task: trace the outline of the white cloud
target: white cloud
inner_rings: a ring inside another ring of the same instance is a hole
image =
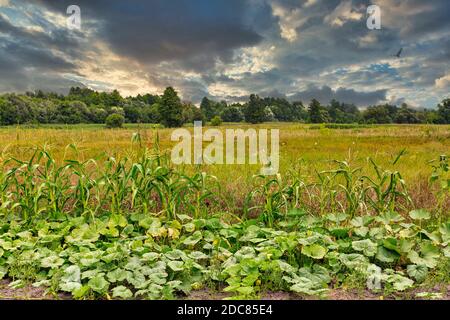
[[[208,91],[212,96],[221,97],[231,96],[238,97],[245,96],[249,95],[249,92],[243,88],[240,88],[236,86],[228,84],[219,83],[215,83],[209,86],[208,87]]]
[[[378,39],[377,34],[374,32],[370,32],[365,35],[366,36],[361,37],[356,41],[359,47],[363,48],[370,47],[377,43]]]
[[[281,37],[292,43],[298,39],[297,29],[306,23],[309,18],[308,16],[304,16],[300,8],[293,9],[289,9],[275,2],[271,4],[272,8],[273,15],[279,18],[279,26],[281,30]]]
[[[307,8],[312,6],[316,4],[317,2],[317,0],[307,0],[307,2],[302,6],[306,8]]]
[[[278,49],[274,46],[270,44],[268,45],[262,45],[255,47],[245,48],[240,50],[236,57],[237,58],[234,63],[225,63],[218,61],[216,65],[216,69],[218,72],[228,76],[232,78],[237,78],[244,73],[253,73],[269,71],[275,67],[273,60],[274,53]]]
[[[435,80],[435,86],[439,89],[445,89],[448,91],[450,91],[450,74],[448,74]]]
[[[352,1],[342,1],[335,9],[335,10],[324,18],[324,22],[332,26],[340,27],[340,26],[344,25],[347,21],[354,20],[356,21],[361,19],[363,16],[363,14],[352,9]]]
[[[0,0],[0,7],[8,7],[10,5],[9,0]]]

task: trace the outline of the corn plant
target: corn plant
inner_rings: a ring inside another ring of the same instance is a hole
[[[448,157],[445,155],[441,155],[438,161],[433,160],[430,163],[432,167],[432,173],[430,177],[430,183],[438,185],[438,189],[437,194],[438,202],[437,211],[439,216],[440,222],[442,216],[443,210],[443,206],[446,200],[450,195],[450,167]]]
[[[265,179],[265,177],[260,175],[255,176],[255,180],[263,179],[264,183],[261,184],[261,186],[256,188],[248,194],[246,199],[245,216],[251,211],[254,210],[261,211],[260,216],[263,222],[272,227],[276,221],[285,216],[289,208],[288,197],[289,193],[291,193],[292,188],[283,186],[281,175],[277,174],[276,178],[269,179]],[[259,197],[263,199],[262,204],[257,204],[251,207],[248,207],[251,201]]]
[[[369,184],[365,188],[365,198],[367,203],[375,212],[380,213],[388,211],[396,211],[396,205],[402,205],[397,201],[401,199],[405,200],[407,204],[411,204],[412,201],[407,191],[406,185],[400,172],[394,171],[384,170],[377,165],[372,158],[368,158],[376,174],[375,179],[365,175],[361,177]],[[394,163],[397,163],[398,157]]]
[[[346,201],[345,203],[341,203],[338,199],[337,202],[341,210],[342,211],[348,214],[352,217],[359,211],[365,210],[366,206],[364,201],[365,195],[363,180],[360,175],[362,168],[351,168],[347,161],[334,161],[339,165],[338,169],[326,171],[321,173],[328,173],[332,174],[331,180],[338,180],[341,176],[343,179],[343,184],[340,180],[336,182],[336,193],[338,194],[342,192]]]

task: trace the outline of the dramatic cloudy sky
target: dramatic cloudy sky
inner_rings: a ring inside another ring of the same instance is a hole
[[[238,102],[254,92],[261,95],[285,96],[292,100],[307,101],[314,97],[326,103],[332,98],[362,106],[384,102],[400,103],[404,101],[413,106],[433,107],[450,93],[450,1],[446,0],[272,0],[154,0],[148,1],[74,0],[66,1],[38,0],[32,1],[0,0],[0,92],[20,92],[40,89],[66,93],[70,86],[84,86],[99,90],[117,89],[124,95],[134,95],[138,93],[161,93],[166,86],[174,86],[183,98],[197,103],[204,96]],[[381,7],[382,30],[369,30],[366,25],[366,7],[372,3]],[[68,30],[66,9],[71,3],[81,7],[81,31]],[[402,46],[404,50],[400,59],[393,56]]]

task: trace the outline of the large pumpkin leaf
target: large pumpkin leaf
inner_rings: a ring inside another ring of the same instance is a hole
[[[80,282],[61,282],[59,286],[59,288],[63,291],[69,292],[73,292],[77,290],[82,286]]]
[[[41,266],[45,268],[56,268],[64,264],[64,259],[61,258],[56,255],[51,255],[41,260]]]
[[[73,266],[69,266],[64,270],[64,274],[61,278],[61,281],[59,285],[59,287],[62,291],[73,292],[77,290],[81,287],[81,272],[79,267],[75,265],[71,265]]]
[[[106,292],[108,290],[109,284],[105,279],[103,276],[98,276],[91,278],[88,283],[88,285],[94,292],[101,293],[101,294]]]
[[[312,245],[307,245],[302,247],[301,253],[305,255],[314,259],[323,259],[327,252],[327,249],[324,247],[318,244],[310,244]]]
[[[450,242],[450,222],[446,222],[448,223],[443,223],[439,228],[443,242]]]
[[[379,246],[377,251],[376,258],[377,259],[382,262],[389,263],[391,263],[398,259],[401,256],[396,252],[388,249],[383,246]]]
[[[443,249],[443,253],[445,257],[450,258],[450,246],[448,246]]]
[[[412,219],[417,220],[427,220],[431,218],[431,214],[427,211],[423,209],[418,209],[420,210],[414,210],[409,212],[409,215]]]
[[[388,226],[389,225],[392,223],[395,223],[403,221],[404,219],[401,215],[397,213],[392,211],[388,211],[388,212],[383,213],[375,218],[375,220],[384,224]]]
[[[183,271],[184,268],[183,267],[184,263],[181,261],[169,261],[167,264],[169,268],[173,270],[174,271]]]
[[[377,252],[377,244],[373,242],[369,239],[364,239],[366,240],[354,241],[352,243],[352,248],[357,251],[362,251],[366,256],[370,257],[374,256]]]
[[[113,297],[118,298],[128,299],[134,296],[133,295],[133,294],[130,289],[129,289],[124,286],[117,286],[119,287],[115,287],[112,291],[113,293]]]
[[[72,266],[68,266],[64,271],[64,275],[61,278],[62,281],[67,282],[80,282],[80,277],[81,273],[80,268],[76,265],[70,265]]]
[[[392,284],[394,289],[399,291],[403,291],[407,289],[412,287],[414,283],[414,281],[408,278],[398,274],[391,274],[393,275],[389,275],[386,277],[386,281]]]
[[[407,272],[409,276],[413,278],[419,282],[422,282],[426,277],[428,273],[428,267],[425,265],[408,265],[407,268]]]
[[[409,260],[413,263],[416,264],[420,265],[424,265],[431,269],[435,267],[436,267],[440,254],[439,249],[431,243],[427,241],[427,242],[421,244],[421,249],[419,253],[415,251],[411,251],[408,255]]]
[[[193,235],[187,238],[183,241],[183,244],[190,246],[193,246],[199,242],[202,238],[203,237],[201,232],[200,231],[197,231],[192,234]]]
[[[313,281],[305,277],[299,277],[293,286],[290,287],[290,290],[294,292],[301,293],[309,295],[319,295],[324,293],[328,291],[327,287],[319,283]]]
[[[168,275],[166,272],[156,272],[149,275],[149,280],[153,283],[160,285],[166,284]]]
[[[119,268],[116,269],[107,273],[108,282],[109,281],[112,283],[124,281],[127,277],[128,276],[128,272],[126,270]]]
[[[352,270],[355,269],[366,269],[368,264],[368,258],[360,254],[340,254],[339,257],[340,261],[348,268]]]
[[[343,222],[343,221],[347,220],[348,216],[348,215],[342,212],[340,213],[332,213],[327,215],[326,218],[331,221],[337,223]]]
[[[140,220],[139,222],[139,226],[140,226],[151,231],[152,232],[156,232],[161,226],[162,225],[160,220],[158,218],[154,217],[147,217],[145,218]]]
[[[4,278],[3,277],[7,274],[7,269],[5,267],[1,266],[0,267],[0,280]]]

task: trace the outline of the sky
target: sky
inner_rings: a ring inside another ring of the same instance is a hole
[[[81,0],[36,0],[32,1],[0,0],[0,93],[34,91],[38,89],[66,94],[71,86],[81,86],[101,91],[118,90],[124,96],[149,93],[161,94],[166,86],[173,86],[184,100],[198,104],[203,97],[232,102],[245,101],[251,93],[267,96],[284,97],[290,100],[308,102],[314,97],[324,104],[333,99],[363,107],[380,103],[407,104],[413,107],[434,108],[442,99],[450,97],[450,0],[272,0],[153,0],[149,1]],[[370,30],[367,26],[367,7],[372,4],[379,6],[381,15],[381,30]],[[81,26],[78,31],[67,27],[67,6],[78,4],[81,14]],[[400,57],[394,56],[403,47]]]

